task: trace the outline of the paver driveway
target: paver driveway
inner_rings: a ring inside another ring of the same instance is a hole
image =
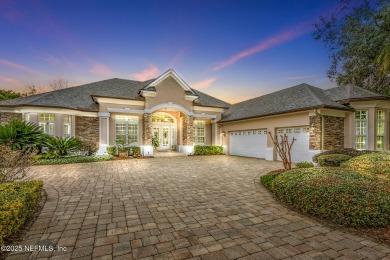
[[[54,166],[40,166],[33,169],[34,178],[43,179],[47,184],[48,200],[40,216],[22,241],[23,245],[50,245],[66,247],[66,252],[48,252],[40,251],[10,255],[9,259],[41,258],[60,259],[76,258],[81,259],[184,259],[188,258],[201,259],[280,259],[288,258],[307,259],[328,259],[332,258],[349,259],[376,259],[390,257],[390,249],[365,238],[333,230],[287,209],[276,202],[265,189],[254,184],[255,177],[272,169],[280,168],[282,164],[256,159],[222,156],[209,157],[181,157],[146,159]]]

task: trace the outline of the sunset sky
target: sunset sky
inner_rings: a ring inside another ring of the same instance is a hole
[[[73,86],[111,78],[118,78],[144,80],[156,77],[169,68],[173,68],[177,72],[193,87],[229,102],[233,103],[305,82],[318,87],[327,88],[335,86],[326,76],[326,71],[330,64],[327,52],[322,43],[313,39],[314,24],[320,15],[328,15],[339,6],[339,0],[215,1],[110,1],[30,1],[0,0],[0,89],[23,90],[27,83],[46,88],[51,80],[59,78],[67,79]]]

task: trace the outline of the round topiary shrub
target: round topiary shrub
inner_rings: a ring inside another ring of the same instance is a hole
[[[306,169],[294,169],[281,173],[272,180],[271,189],[280,200],[290,205],[294,208],[302,212],[337,223],[349,226],[376,227],[382,227],[390,225],[390,182],[378,178],[360,174],[341,168],[310,168]]]
[[[371,154],[367,154],[361,155],[350,160],[341,165],[350,170],[358,172],[364,174],[372,175],[373,174],[386,179],[390,179],[390,154],[386,153],[375,153]]]
[[[318,165],[322,167],[340,167],[341,164],[347,161],[352,158],[351,156],[342,154],[325,154],[327,155],[322,155],[317,158],[318,160]]]
[[[318,158],[323,155],[335,154],[339,154],[348,155],[352,157],[355,157],[364,154],[375,153],[378,151],[362,150],[358,150],[351,148],[338,148],[331,150],[320,153],[313,156],[312,160],[316,163],[318,162]]]

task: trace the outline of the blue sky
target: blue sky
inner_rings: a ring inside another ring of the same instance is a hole
[[[47,87],[49,82],[60,77],[69,80],[72,86],[115,77],[119,78],[145,80],[157,76],[169,68],[173,68],[193,87],[232,103],[305,82],[323,88],[336,86],[326,78],[326,71],[330,64],[327,52],[322,43],[314,40],[311,35],[314,30],[313,22],[318,21],[319,15],[327,15],[340,5],[338,0],[312,1],[307,0],[245,1],[37,1],[0,0],[0,89],[22,90],[26,84],[34,84],[41,87]]]

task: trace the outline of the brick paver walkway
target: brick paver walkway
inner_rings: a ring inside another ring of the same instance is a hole
[[[281,167],[280,163],[270,162],[256,159],[222,156],[187,157],[144,159],[55,166],[40,166],[33,169],[34,177],[45,180],[48,199],[42,213],[22,241],[21,245],[62,246],[66,251],[44,251],[24,252],[9,255],[9,259],[172,259],[297,259],[377,259],[390,258],[390,247],[377,244],[370,239],[335,230],[307,218],[299,215],[277,203],[265,189],[255,184],[257,174]]]

